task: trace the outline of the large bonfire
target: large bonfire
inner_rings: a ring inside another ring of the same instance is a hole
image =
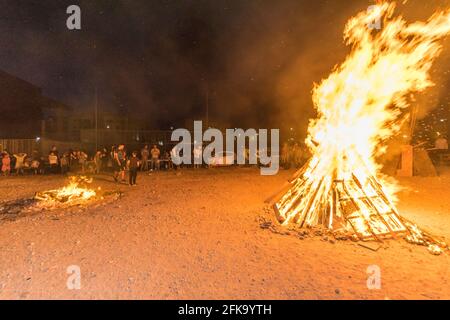
[[[395,3],[381,3],[375,10],[360,13],[348,21],[344,33],[345,43],[353,48],[343,63],[327,78],[313,89],[313,101],[319,117],[310,121],[306,142],[312,153],[312,158],[291,180],[287,192],[278,198],[274,206],[280,221],[284,224],[294,223],[304,227],[322,225],[332,230],[342,229],[351,232],[361,240],[376,239],[403,234],[410,240],[417,243],[430,244],[429,238],[425,239],[419,230],[399,215],[392,201],[395,189],[382,180],[376,158],[385,151],[383,142],[398,133],[409,107],[411,93],[422,92],[433,85],[429,75],[433,61],[441,54],[442,46],[439,41],[450,32],[450,11],[436,13],[426,22],[406,23],[402,16],[394,17]],[[378,19],[383,19],[382,29],[378,30],[369,27]]]

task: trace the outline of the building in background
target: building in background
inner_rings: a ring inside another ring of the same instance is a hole
[[[67,138],[64,134],[67,119],[66,116],[71,110],[65,105],[43,95],[42,89],[24,80],[0,70],[0,149],[6,149],[12,152],[31,152],[33,148],[38,148],[42,137],[43,132],[57,136],[58,140]]]
[[[70,108],[64,104],[47,97],[42,94],[42,89],[26,81],[0,70],[0,138],[7,139],[34,139],[40,137],[43,131],[53,135],[64,132],[67,124],[67,116],[70,112]],[[65,139],[65,136],[61,136],[60,139]]]
[[[46,101],[42,94],[41,89],[34,85],[0,70],[0,138],[7,139],[19,139],[34,138],[40,135],[40,120],[42,117],[42,109]]]
[[[26,81],[0,70],[0,150],[7,149],[13,152],[31,152],[35,147],[46,153],[54,144],[59,150],[80,149],[92,152],[97,148],[108,147],[122,143],[127,144],[130,150],[134,148],[138,149],[147,144],[156,144],[165,149],[172,148],[171,135],[173,128],[165,130],[149,130],[147,124],[143,119],[132,117],[125,113],[106,112],[108,106],[104,105],[98,106],[97,111],[94,105],[76,110],[62,103],[43,95],[42,89]],[[194,121],[190,121],[191,126]]]

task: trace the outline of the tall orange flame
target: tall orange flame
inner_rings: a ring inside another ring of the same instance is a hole
[[[412,93],[421,92],[433,85],[430,76],[430,69],[434,61],[442,51],[440,40],[450,32],[450,10],[436,13],[427,21],[408,24],[401,16],[394,17],[395,3],[384,3],[377,6],[375,10],[360,13],[348,21],[344,33],[345,43],[353,48],[343,63],[335,68],[334,72],[313,88],[313,101],[319,117],[310,121],[306,142],[313,155],[303,173],[302,180],[295,182],[293,188],[278,202],[278,210],[284,223],[297,222],[309,226],[319,224],[324,210],[330,210],[333,184],[337,181],[356,180],[365,197],[370,198],[369,184],[379,185],[372,177],[379,177],[379,166],[375,159],[386,150],[382,142],[399,132],[402,115],[409,106],[408,96]],[[382,29],[378,30],[368,27],[377,19],[383,19]],[[361,204],[361,213],[370,212]],[[356,199],[362,195],[352,194]],[[390,200],[385,201],[390,207]],[[378,212],[385,209],[376,208]],[[328,223],[331,227],[331,216]]]

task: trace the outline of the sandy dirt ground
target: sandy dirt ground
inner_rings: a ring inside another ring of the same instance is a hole
[[[318,238],[301,239],[295,234],[279,234],[260,227],[261,219],[275,221],[274,214],[265,208],[264,200],[290,177],[293,171],[283,171],[277,176],[260,176],[258,170],[251,168],[227,168],[208,170],[165,172],[138,176],[138,187],[114,184],[109,176],[98,176],[92,185],[108,190],[120,190],[124,192],[121,198],[113,202],[81,208],[62,209],[17,218],[10,221],[0,220],[0,299],[27,299],[232,299],[450,299],[450,255],[433,256],[423,247],[411,245],[403,241],[390,241],[376,253],[350,241],[331,243]],[[450,239],[450,173],[434,178],[404,178],[399,181],[406,189],[399,194],[399,208],[403,215],[435,233]],[[64,186],[66,179],[58,176],[38,177],[0,177],[0,201],[32,197],[34,192]],[[369,290],[367,286],[367,268],[373,265],[379,266],[381,273],[381,290]],[[70,277],[68,266],[79,266],[81,274],[81,290],[70,290],[66,284]]]

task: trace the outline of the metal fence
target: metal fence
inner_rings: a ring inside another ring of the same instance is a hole
[[[82,150],[90,152],[94,152],[96,148],[106,147],[109,149],[111,145],[126,144],[128,150],[138,150],[145,145],[157,145],[165,151],[170,150],[176,142],[171,142],[171,131],[149,130],[106,130],[82,129],[80,132],[80,141],[65,141],[43,137],[39,140],[33,139],[0,139],[0,151],[6,150],[11,153],[25,152],[30,155],[34,149],[45,153],[49,151],[52,146],[56,146],[60,151],[72,149],[77,150]]]
[[[34,149],[38,149],[39,147],[38,142],[34,139],[0,139],[0,152],[6,150],[11,153],[16,153],[23,152],[29,154],[31,154]]]
[[[80,131],[81,140],[81,144],[87,149],[95,148],[96,143],[100,147],[110,147],[111,145],[115,145],[123,143],[130,147],[141,147],[144,145],[157,145],[169,148],[173,144],[171,141],[171,131],[145,130],[112,130],[107,129],[107,130],[102,129],[97,131],[93,129],[84,129]]]

